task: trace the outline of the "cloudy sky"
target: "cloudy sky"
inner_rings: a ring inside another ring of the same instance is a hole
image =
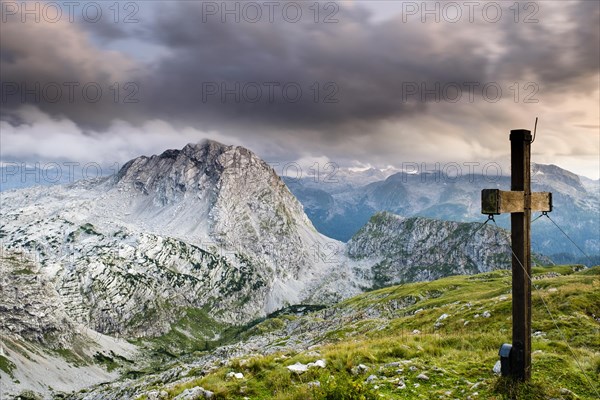
[[[510,129],[533,129],[535,117],[539,117],[537,138],[533,146],[533,161],[558,165],[594,179],[599,179],[600,135],[600,1],[477,2],[345,1],[316,3],[312,1],[204,2],[199,1],[73,2],[1,2],[0,53],[1,107],[0,111],[1,161],[122,163],[140,154],[153,154],[207,138],[248,147],[270,162],[333,162],[340,166],[401,167],[403,163],[498,162],[506,166],[509,148],[508,136]]]

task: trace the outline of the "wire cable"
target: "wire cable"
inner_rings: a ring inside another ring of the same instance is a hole
[[[531,224],[539,219],[545,215],[543,213],[541,214],[537,217],[531,221]]]
[[[575,362],[590,386],[600,399],[600,394],[597,389],[589,378],[585,372],[578,359],[574,351],[569,344],[564,334],[558,325],[554,316],[550,310],[542,295],[541,291],[533,282],[530,275],[513,250],[512,244],[511,242],[509,247],[513,256],[521,267],[526,276],[530,283],[537,293],[543,304],[553,323],[555,327],[558,331],[562,339],[571,353]],[[497,228],[498,226],[493,218],[492,219]]]
[[[592,265],[594,263],[593,262],[590,256],[584,252],[584,251],[561,227],[549,216],[547,212],[545,212],[541,215],[545,215],[567,238],[571,243],[575,245],[580,252],[589,260]]]

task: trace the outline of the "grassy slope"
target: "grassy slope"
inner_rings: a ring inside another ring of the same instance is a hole
[[[600,379],[600,267],[577,272],[571,266],[535,268],[534,283],[540,290],[533,293],[533,331],[543,332],[533,339],[533,380],[531,384],[515,387],[494,375],[491,370],[497,360],[499,344],[511,341],[510,271],[500,271],[472,276],[457,276],[426,283],[417,283],[386,288],[360,295],[334,307],[348,316],[339,328],[318,334],[313,340],[319,344],[310,349],[320,354],[285,352],[233,361],[230,365],[182,384],[168,387],[169,399],[187,389],[198,385],[215,392],[217,398],[288,399],[365,399],[398,398],[500,399],[513,397],[521,399],[576,398],[562,388],[568,389],[582,399],[596,398],[595,393],[577,365],[569,347],[573,350],[582,368],[598,390]],[[284,368],[299,361],[306,363],[323,357],[327,362],[326,369],[314,368],[298,376]],[[300,327],[320,323],[313,313],[295,320]],[[279,325],[268,319],[254,328],[254,332],[277,329]],[[566,338],[565,342],[542,303],[542,296]],[[227,379],[226,374],[231,371],[244,372],[244,380]],[[362,363],[369,367],[369,371],[353,374],[352,369]],[[380,377],[371,383],[366,383],[366,378],[372,374]],[[450,315],[435,328],[436,323],[442,314]],[[307,382],[320,381],[320,388],[310,387]],[[421,373],[427,374],[429,381],[416,378]],[[399,379],[407,385],[405,389],[398,388]],[[401,365],[385,366],[399,360]],[[487,318],[482,316],[486,310],[492,315]]]

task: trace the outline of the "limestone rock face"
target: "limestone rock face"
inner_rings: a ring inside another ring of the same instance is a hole
[[[26,251],[40,267],[42,272],[56,287],[66,311],[75,320],[99,332],[133,337],[165,334],[186,308],[200,308],[219,321],[238,324],[247,322],[288,305],[306,301],[333,301],[359,292],[350,278],[332,287],[327,285],[347,269],[341,244],[318,233],[303,212],[303,208],[270,166],[245,148],[207,141],[150,157],[139,157],[126,163],[116,176],[60,186],[31,188],[3,193],[2,226],[3,241],[8,250]]]
[[[443,276],[463,274],[472,274],[510,268],[511,264],[510,236],[508,232],[489,224],[481,228],[481,223],[466,223],[436,220],[422,217],[405,218],[386,212],[374,214],[370,221],[347,243],[347,253],[349,257],[364,265],[370,265],[369,273],[372,279],[373,286],[378,287],[396,283],[438,279]],[[537,261],[551,262],[547,259],[537,255]]]
[[[0,260],[0,332],[4,335],[8,335],[52,348],[63,348],[72,345],[75,327],[68,317],[56,291],[49,281],[36,272],[36,268],[19,254],[3,254]]]
[[[3,398],[12,398],[20,394],[30,392],[39,394],[44,398],[53,398],[53,391],[59,392],[77,390],[96,384],[116,379],[119,374],[107,371],[102,365],[94,363],[96,357],[107,359],[118,357],[122,360],[133,360],[137,358],[137,349],[126,341],[108,337],[93,331],[79,324],[71,318],[54,286],[49,280],[27,256],[21,253],[3,251],[0,257],[0,357],[3,367],[0,371]]]

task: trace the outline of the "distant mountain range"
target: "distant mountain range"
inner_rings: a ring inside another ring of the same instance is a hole
[[[306,212],[317,229],[330,237],[346,242],[378,211],[387,211],[406,217],[419,216],[450,221],[476,222],[484,220],[485,216],[481,214],[480,191],[485,188],[497,188],[510,191],[510,177],[502,176],[489,177],[482,174],[475,174],[452,176],[432,172],[414,173],[398,172],[384,179],[362,184],[362,177],[357,179],[354,184],[330,184],[326,182],[317,182],[309,178],[297,179],[283,178],[287,185],[304,206]],[[585,252],[592,257],[592,261],[586,259],[546,217],[536,221],[532,227],[532,244],[535,251],[554,257],[564,262],[584,261],[588,264],[596,263],[600,252],[600,182],[584,178],[553,165],[533,164],[532,169],[533,190],[553,192],[553,211],[550,215]],[[496,217],[500,226],[510,229],[509,217],[505,215]]]

